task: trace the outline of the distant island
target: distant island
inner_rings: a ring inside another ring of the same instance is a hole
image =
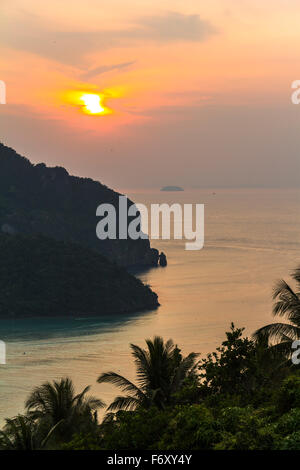
[[[159,191],[184,191],[184,189],[182,187],[178,186],[165,186]]]

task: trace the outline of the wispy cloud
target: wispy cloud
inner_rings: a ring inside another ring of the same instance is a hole
[[[208,22],[201,19],[197,14],[187,15],[175,12],[168,12],[163,15],[146,17],[141,19],[141,30],[131,31],[141,37],[163,42],[178,41],[204,41],[212,34],[216,33],[216,29]]]
[[[125,62],[117,64],[108,65],[100,66],[93,68],[89,69],[89,70],[84,72],[80,75],[82,79],[87,80],[88,80],[102,74],[112,71],[125,69],[135,64],[135,60],[130,62]]]
[[[35,15],[28,15],[24,13],[17,19],[12,20],[3,16],[0,22],[1,40],[2,45],[34,53],[57,61],[74,65],[78,65],[87,53],[97,50],[103,50],[118,47],[137,45],[147,42],[167,43],[181,41],[201,42],[206,40],[212,35],[216,33],[216,29],[207,21],[203,20],[197,15],[187,15],[175,12],[167,12],[160,15],[148,17],[142,17],[132,21],[132,25],[122,29],[114,29],[91,31],[63,31],[59,30]]]

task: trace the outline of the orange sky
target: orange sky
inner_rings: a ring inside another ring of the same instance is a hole
[[[37,0],[2,0],[0,8],[0,79],[7,83],[7,104],[0,107],[0,139],[35,161],[65,165],[71,172],[87,175],[117,186],[153,186],[170,183],[181,183],[192,186],[206,184],[213,185],[294,185],[300,111],[290,104],[291,82],[299,78],[300,2],[296,0],[212,0],[208,2],[169,0],[88,0],[84,2],[76,0],[41,2]],[[101,116],[86,115],[69,97],[77,91],[84,93],[99,93],[105,96],[105,103],[114,112]],[[280,169],[283,149],[288,142],[290,146],[290,171]],[[271,175],[267,168],[275,158]],[[213,142],[217,134],[219,143]]]

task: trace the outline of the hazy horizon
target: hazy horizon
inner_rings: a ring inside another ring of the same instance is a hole
[[[35,163],[44,162],[50,166],[64,166],[71,174],[94,178],[113,188],[159,188],[172,183],[186,188],[299,187],[299,146],[300,106],[291,104],[292,82],[300,78],[298,74],[300,32],[297,20],[300,4],[296,1],[273,0],[271,9],[269,3],[256,0],[212,0],[204,5],[192,0],[183,4],[177,0],[148,0],[144,2],[115,0],[100,5],[96,0],[84,2],[73,0],[71,9],[67,9],[57,0],[47,4],[32,0],[2,0],[0,10],[0,79],[7,84],[7,105],[0,105],[0,140]],[[76,94],[95,93],[100,95],[109,112],[98,115],[85,114]]]

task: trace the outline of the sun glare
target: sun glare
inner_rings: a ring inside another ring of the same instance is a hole
[[[69,90],[62,93],[61,100],[75,107],[82,113],[92,116],[104,116],[109,115],[114,113],[114,110],[107,106],[106,101],[112,98],[118,97],[117,93],[110,90],[104,90],[100,92],[90,92],[86,90]]]
[[[99,95],[95,94],[83,94],[80,99],[84,104],[84,111],[89,114],[98,114],[105,113],[105,107],[102,106],[101,102],[101,98]]]

